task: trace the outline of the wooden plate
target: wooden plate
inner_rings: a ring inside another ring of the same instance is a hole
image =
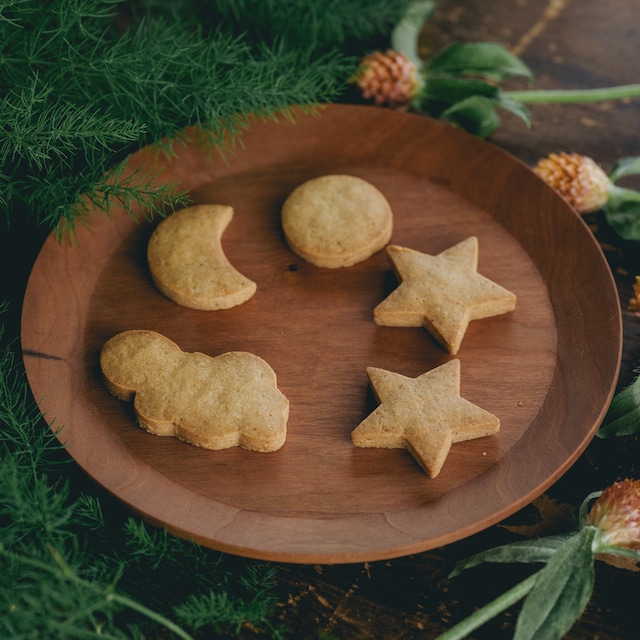
[[[242,138],[244,143],[223,159],[194,145],[177,148],[177,159],[165,161],[163,177],[193,190],[194,201],[232,204],[236,215],[221,240],[228,259],[242,273],[258,283],[257,293],[245,304],[225,311],[205,312],[178,307],[155,290],[146,266],[145,246],[155,223],[134,221],[123,213],[107,219],[96,216],[74,246],[48,238],[35,264],[24,299],[22,336],[25,365],[34,396],[72,455],[91,477],[149,520],[213,548],[245,556],[287,562],[340,563],[390,558],[448,544],[501,520],[534,499],[565,472],[590,442],[614,393],[621,355],[621,312],[612,277],[597,244],[582,220],[526,167],[491,144],[426,118],[368,107],[330,105],[317,116],[299,115],[294,122],[255,122]],[[439,477],[429,480],[405,450],[356,449],[349,433],[375,406],[364,368],[373,365],[414,377],[451,359],[421,328],[376,327],[371,309],[397,286],[383,251],[350,269],[314,268],[288,250],[279,225],[280,204],[301,181],[326,173],[347,173],[368,179],[386,195],[396,216],[392,242],[434,254],[473,234],[480,240],[479,272],[518,294],[515,312],[471,323],[460,350],[462,396],[501,417],[500,434],[454,445]],[[143,327],[163,333],[186,351],[201,351],[213,356],[229,350],[252,351],[269,362],[291,404],[287,442],[279,452],[263,454],[237,449],[214,452],[145,433],[135,423],[131,406],[112,397],[102,385],[97,356],[103,343],[116,332]],[[158,154],[146,148],[132,158],[132,167],[158,159]]]

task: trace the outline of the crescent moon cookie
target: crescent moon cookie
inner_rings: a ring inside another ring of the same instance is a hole
[[[308,262],[317,266],[329,268],[348,267],[365,260],[385,246],[391,237],[393,222],[392,210],[384,195],[370,183],[358,177],[348,175],[334,174],[314,178],[300,185],[289,195],[282,208],[281,217],[284,234],[291,249]]]
[[[218,450],[236,446],[259,452],[274,452],[285,443],[290,401],[278,390],[276,374],[264,360],[253,354],[245,352],[229,352],[213,357],[200,353],[186,353],[164,335],[148,330],[132,330],[117,334],[105,343],[100,353],[100,363],[106,388],[119,399],[133,402],[136,418],[141,427],[152,434],[175,437],[193,445],[207,449]]]
[[[153,280],[160,292],[181,306],[201,310],[214,310],[225,309],[244,303],[256,292],[256,284],[235,269],[225,255],[221,245],[221,237],[232,219],[234,212],[231,206],[212,204],[206,204],[186,208],[174,213],[160,222],[152,234],[147,247],[147,259]]]
[[[513,310],[516,304],[516,295],[477,272],[478,256],[478,241],[476,237],[471,237],[434,256],[394,245],[388,246],[387,251],[401,284],[389,296],[376,306],[373,313],[375,323],[382,326],[413,327],[424,326],[441,345],[453,355],[457,353],[470,321],[503,314]]]
[[[452,444],[498,433],[501,421],[492,414],[460,396],[460,360],[454,359],[415,378],[411,378],[392,372],[375,368],[367,368],[367,373],[376,398],[380,404],[373,412],[352,431],[352,441],[355,446],[381,448],[406,448],[426,473],[432,478],[437,476],[445,462]]]

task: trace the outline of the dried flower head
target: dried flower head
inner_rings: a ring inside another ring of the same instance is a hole
[[[640,276],[636,276],[635,281],[632,287],[633,291],[633,294],[629,302],[628,309],[630,311],[636,312],[636,313],[640,312]]]
[[[534,168],[534,172],[563,197],[580,214],[590,213],[603,207],[607,202],[611,182],[608,176],[591,158],[579,154],[562,152],[558,154],[551,154],[546,158],[541,159]]]
[[[389,49],[385,51],[376,51],[364,57],[361,61],[357,72],[352,80],[359,88],[364,98],[371,101],[376,105],[399,109],[407,107],[415,95],[419,85],[417,66],[403,53]]]
[[[640,550],[640,480],[625,479],[606,488],[590,509],[586,523],[599,529],[593,544],[597,547],[617,547],[629,549]]]

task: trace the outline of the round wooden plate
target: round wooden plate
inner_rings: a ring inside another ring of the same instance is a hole
[[[21,345],[33,395],[71,454],[90,476],[144,517],[180,535],[225,552],[282,562],[333,563],[385,559],[448,544],[501,520],[534,499],[565,472],[590,442],[613,395],[621,357],[621,312],[612,277],[601,252],[583,221],[524,165],[491,144],[430,119],[368,107],[329,104],[317,116],[299,114],[293,122],[255,122],[225,159],[194,144],[176,147],[177,157],[169,161],[149,148],[132,156],[132,167],[160,161],[164,177],[192,190],[193,201],[230,204],[236,213],[221,242],[231,264],[259,285],[255,296],[241,306],[210,313],[182,308],[162,296],[152,284],[145,258],[146,243],[156,222],[135,222],[122,212],[108,219],[95,215],[74,246],[48,237],[36,262],[24,298]],[[405,450],[356,449],[349,434],[376,406],[364,369],[371,365],[414,377],[451,359],[422,328],[377,327],[372,320],[372,308],[397,286],[384,251],[349,269],[321,269],[306,263],[289,250],[279,226],[280,207],[291,190],[306,179],[327,173],[347,173],[367,179],[387,196],[394,213],[393,243],[434,254],[474,234],[480,240],[479,272],[518,294],[515,312],[471,323],[460,349],[462,396],[501,418],[499,434],[454,445],[439,476],[430,480]],[[185,350],[215,355],[232,350],[252,351],[270,363],[291,406],[287,441],[279,452],[264,454],[238,449],[208,451],[144,432],[136,425],[131,405],[112,397],[103,386],[97,357],[104,342],[115,333],[137,327],[161,332]]]

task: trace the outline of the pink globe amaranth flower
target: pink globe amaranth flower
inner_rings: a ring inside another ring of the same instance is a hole
[[[625,479],[606,488],[590,509],[587,519],[587,524],[597,528],[594,544],[596,552],[603,547],[616,547],[636,550],[640,550],[640,480]]]
[[[640,276],[636,276],[634,282],[632,286],[633,294],[629,302],[628,310],[633,312],[640,313]]]
[[[384,106],[394,109],[403,109],[409,106],[419,87],[419,76],[417,67],[404,53],[390,49],[383,51],[375,51],[362,58],[357,72],[352,81],[360,90],[364,98],[378,106]]]
[[[580,154],[563,152],[557,154],[553,153],[539,161],[533,170],[541,178],[560,195],[580,214],[591,213],[601,208],[607,203],[611,182],[608,176],[596,163],[593,159]]]

